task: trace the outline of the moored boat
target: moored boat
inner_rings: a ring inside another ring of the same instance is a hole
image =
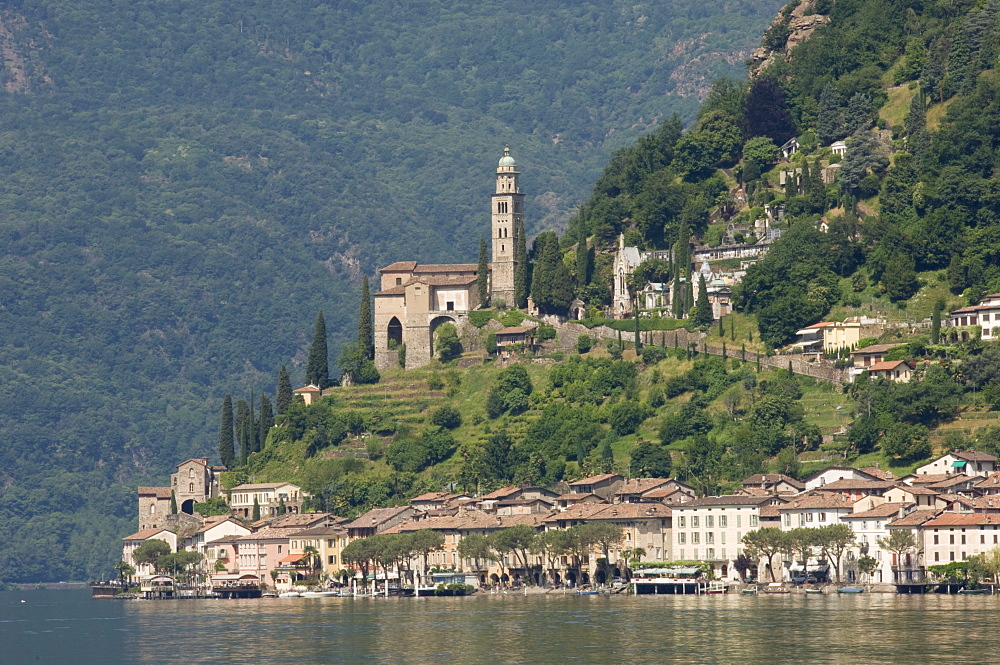
[[[985,588],[979,588],[975,589],[963,589],[958,592],[961,594],[986,594],[990,593],[990,590]]]
[[[303,596],[300,592],[295,591],[286,591],[279,594],[278,595],[279,598],[295,598]]]
[[[837,589],[837,593],[846,594],[859,594],[864,592],[864,589],[859,587],[844,587]]]
[[[305,598],[314,598],[331,597],[335,597],[339,595],[339,591],[307,591],[300,594]]]

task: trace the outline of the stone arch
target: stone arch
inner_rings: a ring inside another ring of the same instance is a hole
[[[390,344],[394,341],[400,346],[403,342],[403,328],[398,318],[394,316],[389,321],[387,325],[387,340]]]
[[[588,573],[584,572],[583,572],[581,576],[581,584],[586,585],[590,584],[590,577]]]
[[[450,316],[442,315],[432,319],[429,326],[430,337],[429,342],[430,353],[431,357],[435,357],[435,335],[438,328],[445,323],[450,323],[457,326],[457,321]]]
[[[193,514],[194,510],[193,507],[195,502],[194,499],[187,499],[182,503],[180,508],[180,512],[190,515]]]
[[[602,585],[607,582],[607,575],[605,570],[602,569],[597,571],[595,577],[596,583]]]
[[[577,578],[577,576],[574,572],[570,571],[566,575],[567,583],[571,586],[575,586]]]

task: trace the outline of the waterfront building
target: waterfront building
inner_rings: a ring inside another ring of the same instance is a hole
[[[264,483],[242,484],[226,491],[230,508],[233,514],[244,517],[252,517],[255,503],[259,508],[261,517],[279,516],[282,510],[292,513],[299,513],[305,496],[300,487],[288,482],[280,483]]]

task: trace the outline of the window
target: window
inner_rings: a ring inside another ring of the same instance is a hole
[[[449,311],[454,311],[455,307],[455,305],[454,301],[447,301],[446,304],[446,310]]]
[[[678,552],[678,556],[680,560],[684,560],[685,558],[685,551],[682,547]]]
[[[151,504],[150,507],[150,513],[151,515],[155,515],[156,511],[156,506],[155,504]]]
[[[402,285],[402,278],[397,277],[396,279],[395,277],[395,285],[398,286]]]
[[[679,516],[678,519],[678,527],[681,528],[685,528],[685,523],[686,519],[685,516]]]
[[[940,556],[939,552],[935,552],[934,555],[934,561],[936,562],[940,560]]]
[[[334,555],[329,555],[328,558],[328,564],[331,565],[335,565],[336,563],[336,556]]]
[[[938,545],[939,543],[939,537],[936,533],[933,537],[933,544]]]
[[[728,559],[727,555],[727,551],[726,548],[722,548],[721,551],[721,559],[726,560]]]
[[[758,526],[759,519],[758,515],[751,515],[750,518],[750,527],[752,528]]]
[[[818,515],[819,519],[819,521],[824,522],[826,521],[826,513],[821,511]]]
[[[813,513],[809,512],[811,513],[806,513],[806,521],[808,522],[812,522],[813,520]]]
[[[784,525],[787,526],[791,526],[791,514],[789,513],[785,513],[783,517],[784,517]]]
[[[678,535],[678,544],[682,545],[687,543],[686,542],[686,534],[683,532],[679,532]]]
[[[194,483],[189,483],[189,493],[193,493],[194,491]]]
[[[336,539],[327,539],[327,547],[332,548],[336,546]]]
[[[741,515],[737,514],[736,517],[736,526],[737,528],[741,528]]]
[[[710,560],[714,560],[715,556],[715,552],[714,548],[706,548],[706,559]]]
[[[955,538],[954,534],[951,534],[949,537],[949,544],[954,545],[955,543]]]
[[[966,544],[966,536],[967,535],[963,534],[961,536],[961,544]]]
[[[985,536],[986,535],[982,534],[980,536],[980,542],[981,544],[985,544]]]
[[[698,532],[693,532],[692,535],[692,541],[691,539],[692,544],[700,544],[700,533]]]
[[[694,548],[692,552],[692,558],[696,560],[698,559],[698,549],[696,548]]]
[[[714,517],[711,515],[707,515],[705,520],[705,524],[706,528],[710,528],[708,529],[714,528]]]
[[[720,543],[724,545],[726,544],[726,535],[725,531],[724,531],[720,533]]]
[[[719,518],[719,527],[722,528],[726,528],[727,526],[727,516],[725,515],[720,515]]]
[[[279,555],[280,554],[282,553],[282,545],[279,544],[277,547],[277,551]]]
[[[955,559],[955,554],[952,550],[952,552],[949,552],[949,559],[950,561],[954,561]]]
[[[699,528],[699,516],[696,515],[691,517],[691,524],[692,528]]]
[[[708,532],[704,535],[706,535],[706,539],[705,540],[706,544],[714,544],[714,532]]]
[[[804,513],[799,513],[798,516],[799,517],[798,522],[799,526],[804,526],[804,525],[806,521],[806,514]]]

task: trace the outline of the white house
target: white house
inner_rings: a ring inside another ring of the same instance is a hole
[[[848,556],[848,561],[844,568],[844,579],[849,582],[860,581],[874,583],[889,583],[893,580],[891,567],[892,561],[891,553],[882,550],[877,542],[889,538],[888,522],[893,519],[904,516],[915,508],[912,504],[894,503],[883,503],[870,509],[844,515],[840,518],[842,522],[850,526],[855,536],[855,545]],[[866,579],[862,579],[857,567],[857,560],[863,556],[873,557],[878,563],[878,568]]]
[[[919,467],[915,471],[915,475],[954,474],[961,474],[969,476],[980,476],[985,477],[996,471],[997,458],[989,454],[975,451],[966,452],[951,452],[929,463]]]
[[[170,546],[170,553],[177,552],[177,534],[164,528],[150,528],[141,530],[122,539],[123,543],[123,549],[122,560],[133,566],[140,577],[153,575],[155,571],[150,564],[136,564],[132,556],[134,551],[144,543],[150,540],[163,540]]]

